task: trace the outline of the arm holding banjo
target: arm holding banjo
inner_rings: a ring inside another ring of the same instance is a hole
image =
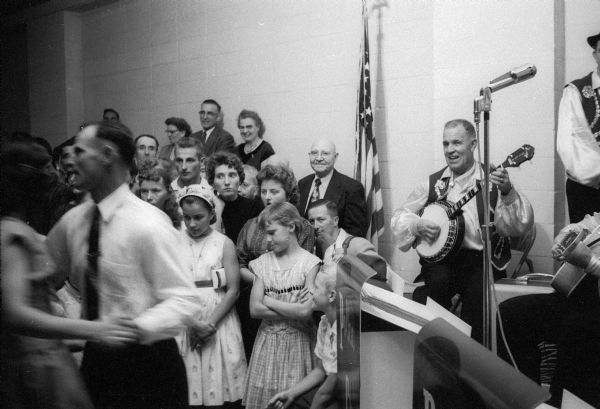
[[[425,205],[427,201],[429,188],[428,183],[425,183],[418,186],[411,192],[407,199],[400,208],[395,211],[391,221],[391,226],[396,245],[401,251],[405,252],[411,249],[417,239],[423,237],[426,233],[429,239],[433,241],[439,234],[440,228],[436,223],[430,220],[423,219],[417,214]]]
[[[526,197],[522,194],[512,185],[506,169],[500,168],[493,171],[490,175],[490,181],[499,188],[500,194],[495,210],[495,218],[494,223],[497,233],[504,237],[519,237],[525,234],[532,228],[534,221],[534,215],[532,206]],[[502,179],[498,179],[498,172],[502,172],[506,173],[505,178],[506,182],[502,183]]]

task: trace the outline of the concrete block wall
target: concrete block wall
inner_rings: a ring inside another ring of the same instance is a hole
[[[548,255],[554,229],[554,145],[553,141],[555,104],[554,85],[556,51],[554,45],[556,31],[562,32],[563,28],[555,24],[554,4],[550,2],[532,1],[483,2],[486,7],[476,7],[475,3],[466,1],[436,3],[434,14],[434,31],[436,39],[434,53],[435,80],[434,113],[435,128],[440,130],[448,119],[456,117],[466,117],[473,121],[473,99],[479,95],[479,89],[508,70],[532,62],[538,70],[534,78],[499,91],[492,95],[492,109],[490,115],[490,158],[493,163],[500,164],[506,156],[525,143],[535,146],[535,154],[533,161],[525,163],[518,168],[509,169],[512,181],[533,204],[538,235],[530,256],[535,260],[536,270],[548,271],[553,265]],[[480,129],[481,154],[483,158],[483,114]],[[444,163],[440,148],[439,164]],[[439,144],[439,131],[436,136]]]
[[[279,153],[288,158],[299,177],[309,173],[308,154],[311,139],[326,135],[336,140],[340,153],[340,170],[351,174],[353,163],[355,115],[361,16],[361,3],[357,1],[328,1],[304,0],[289,2],[255,0],[251,1],[122,1],[83,15],[83,58],[85,82],[85,118],[98,118],[106,107],[114,107],[136,134],[151,133],[166,143],[164,120],[170,116],[185,117],[195,131],[200,128],[198,113],[202,99],[214,98],[223,106],[224,126],[241,142],[237,128],[237,116],[243,108],[257,110],[267,126],[265,137]]]
[[[240,141],[235,117],[243,108],[257,110],[267,125],[265,137],[280,154],[289,159],[299,178],[310,172],[307,154],[311,140],[325,135],[336,142],[340,156],[337,168],[344,173],[353,174],[354,137],[361,36],[361,2],[357,0],[293,0],[222,0],[123,0],[79,15],[69,24],[72,32],[81,26],[82,119],[100,119],[104,107],[116,108],[135,134],[153,133],[165,144],[164,119],[172,115],[186,118],[194,130],[199,130],[198,112],[202,99],[216,98],[223,106],[224,126]],[[414,0],[380,3],[368,2],[375,130],[379,146],[386,224],[414,186],[444,164],[441,145],[442,125],[455,116],[472,120],[472,101],[487,82],[510,69],[531,61],[538,67],[537,77],[493,95],[491,157],[496,164],[524,142],[536,146],[535,161],[510,171],[513,180],[530,199],[534,207],[539,235],[532,253],[538,272],[553,268],[548,250],[555,232],[565,221],[560,162],[554,152],[555,115],[564,77],[575,78],[594,68],[584,37],[599,30],[600,3],[596,0],[458,1],[448,2]],[[388,229],[381,242],[381,251],[410,281],[419,270],[415,252],[401,253],[395,249]],[[68,86],[59,80],[45,87],[40,86],[55,74],[34,66],[30,75],[34,95]],[[39,34],[30,40],[33,55],[48,50],[48,39],[61,37]],[[46,126],[39,99],[31,102],[32,128]],[[44,20],[49,26],[71,18],[48,16]]]

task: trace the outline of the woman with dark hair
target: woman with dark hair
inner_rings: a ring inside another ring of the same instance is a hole
[[[240,266],[240,272],[242,279],[242,289],[238,303],[238,312],[241,318],[244,343],[247,356],[252,349],[259,322],[251,318],[249,312],[249,301],[251,287],[255,276],[248,267],[249,263],[268,251],[267,236],[265,229],[259,225],[259,218],[255,217],[247,221],[238,237],[236,249]],[[259,186],[260,195],[265,208],[277,203],[288,202],[296,206],[299,199],[299,192],[297,182],[291,169],[281,166],[266,165],[257,175]],[[314,229],[308,220],[301,218],[300,226],[297,230],[297,239],[300,247],[312,253],[315,242]]]
[[[239,155],[243,163],[254,167],[260,171],[262,162],[275,153],[271,145],[262,139],[266,128],[261,118],[256,112],[247,110],[242,110],[238,117],[238,126],[242,139],[245,141],[237,147]]]
[[[171,220],[175,228],[180,229],[182,219],[178,205],[171,187],[171,182],[168,171],[159,167],[154,167],[143,171],[139,174],[140,186],[139,193],[141,199],[157,207],[167,214]]]
[[[91,408],[92,404],[86,393],[73,358],[67,349],[58,339],[85,339],[109,345],[116,345],[137,341],[137,331],[132,324],[123,320],[121,324],[65,318],[52,315],[50,300],[55,297],[50,279],[55,269],[51,260],[48,256],[41,236],[25,223],[25,216],[45,204],[39,199],[51,185],[51,177],[44,171],[51,159],[45,150],[31,142],[21,142],[7,145],[2,153],[1,204],[1,275],[2,297],[2,340],[1,345],[2,367],[2,393],[3,407],[18,408],[50,407],[55,408]]]
[[[219,151],[212,154],[208,159],[206,166],[207,179],[209,184],[213,187],[218,197],[223,203],[222,212],[221,216],[226,235],[235,243],[241,230],[246,222],[250,219],[259,215],[263,208],[262,202],[257,199],[249,199],[241,196],[238,190],[240,185],[245,179],[245,172],[241,161],[239,157],[231,152]]]

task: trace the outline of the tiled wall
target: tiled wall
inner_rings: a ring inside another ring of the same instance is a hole
[[[114,107],[135,133],[152,133],[165,143],[164,118],[182,115],[196,131],[200,126],[197,113],[202,99],[215,98],[224,106],[224,126],[239,140],[235,119],[242,108],[257,110],[266,122],[266,138],[282,156],[287,157],[300,178],[309,172],[307,153],[311,140],[325,135],[336,142],[340,156],[337,168],[344,173],[352,174],[362,5],[359,0],[248,0],[203,1],[199,0],[125,0],[80,15],[82,65],[83,119],[99,119],[103,108]],[[497,163],[524,142],[537,147],[534,161],[510,172],[514,181],[533,202],[539,234],[532,254],[538,271],[552,268],[548,252],[555,230],[562,227],[563,217],[561,169],[554,152],[555,113],[564,77],[574,78],[589,71],[594,65],[583,37],[597,31],[600,2],[594,0],[562,1],[533,0],[479,1],[459,0],[450,2],[407,0],[370,3],[371,65],[375,129],[379,144],[386,222],[416,184],[443,165],[441,138],[443,123],[455,116],[473,120],[472,102],[484,84],[508,70],[529,62],[538,67],[537,77],[494,94],[491,121],[491,157]],[[394,249],[388,229],[382,240],[381,252],[410,280],[419,269],[414,252],[401,253]],[[38,69],[31,77],[34,84],[52,76]],[[41,106],[32,101],[32,123]],[[48,25],[57,24],[51,16],[44,19]],[[66,87],[59,81],[50,87]]]

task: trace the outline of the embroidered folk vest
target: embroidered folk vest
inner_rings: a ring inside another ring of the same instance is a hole
[[[592,133],[597,142],[600,144],[600,89],[594,90],[592,86],[592,73],[590,73],[582,78],[572,81],[572,84],[576,87],[580,94],[582,107],[589,125]]]
[[[500,270],[504,270],[507,266],[511,258],[510,241],[509,237],[502,237],[492,228],[491,237],[491,253],[492,263],[494,267]],[[441,170],[429,176],[429,192],[426,205],[436,201],[446,200],[447,192],[449,185],[449,177],[442,177],[446,168],[442,168]],[[498,198],[498,189],[495,188],[490,191],[490,222],[493,223],[494,219],[494,210],[496,206]],[[477,208],[479,223],[483,225],[483,203],[481,189],[475,197]]]

